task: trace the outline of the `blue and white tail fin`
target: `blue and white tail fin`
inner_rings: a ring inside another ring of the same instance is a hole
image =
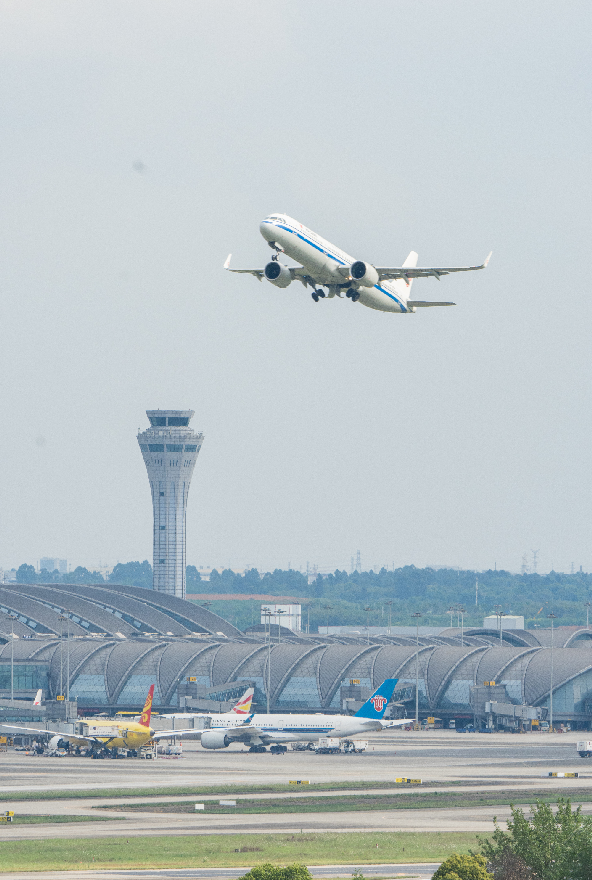
[[[388,704],[393,694],[398,679],[386,679],[374,693],[355,714],[355,717],[376,720],[381,720]]]

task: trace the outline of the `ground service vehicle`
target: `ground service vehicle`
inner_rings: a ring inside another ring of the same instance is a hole
[[[578,741],[576,747],[576,748],[581,758],[592,757],[592,741]]]

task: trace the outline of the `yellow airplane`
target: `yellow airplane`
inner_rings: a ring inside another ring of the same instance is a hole
[[[91,757],[102,757],[106,754],[116,755],[118,749],[125,749],[131,751],[133,756],[137,756],[137,752],[151,741],[194,733],[194,729],[155,731],[150,726],[151,710],[155,684],[151,684],[139,721],[124,720],[118,721],[96,719],[92,723],[78,722],[80,730],[73,734],[60,733],[53,731],[7,724],[0,725],[15,730],[21,730],[40,736],[50,735],[49,749],[56,749],[67,743],[68,747],[73,746],[77,749],[82,748],[91,748]]]

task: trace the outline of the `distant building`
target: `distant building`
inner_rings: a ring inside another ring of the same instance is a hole
[[[39,571],[45,570],[51,573],[56,570],[61,574],[68,574],[68,567],[67,560],[47,557],[42,557],[39,562]]]
[[[155,410],[146,413],[150,422],[150,428],[138,434],[138,440],[147,470],[151,488],[154,518],[153,533],[153,589],[185,599],[186,587],[186,507],[191,479],[196,461],[203,442],[203,434],[195,434],[188,424],[195,411]]]
[[[524,629],[524,616],[502,615],[502,621],[501,625],[502,629]],[[483,627],[487,629],[491,629],[500,630],[499,615],[490,615],[484,618]]]
[[[301,604],[271,604],[261,605],[261,624],[268,624],[277,625],[291,630],[295,632],[301,632]]]

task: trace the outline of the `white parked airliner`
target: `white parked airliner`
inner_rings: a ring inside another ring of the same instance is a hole
[[[401,267],[376,267],[369,263],[355,259],[286,214],[272,214],[260,223],[261,234],[276,253],[263,269],[230,269],[230,254],[223,267],[229,271],[255,275],[260,281],[265,278],[277,287],[286,288],[293,280],[299,280],[303,285],[312,287],[312,297],[315,302],[325,297],[345,296],[370,308],[388,312],[404,313],[415,312],[417,308],[455,305],[450,302],[433,302],[409,299],[413,279],[420,277],[433,277],[439,280],[441,276],[454,272],[478,270],[487,267],[491,253],[482,265],[465,267],[441,267],[423,268],[417,267],[418,254],[412,251]],[[297,267],[290,267],[278,261],[280,252],[302,264]]]

